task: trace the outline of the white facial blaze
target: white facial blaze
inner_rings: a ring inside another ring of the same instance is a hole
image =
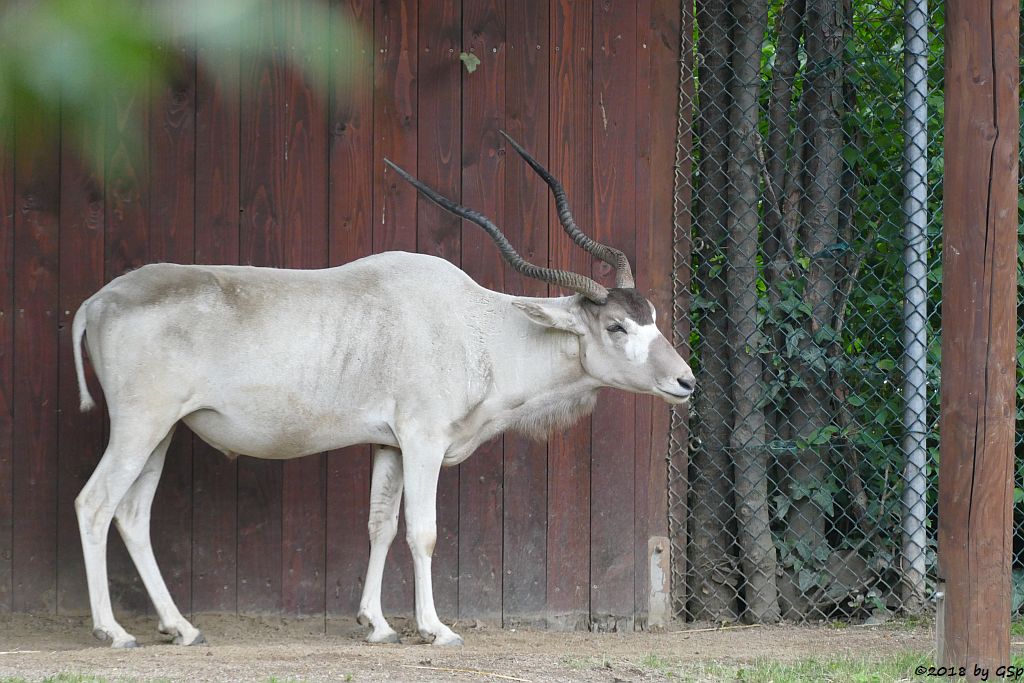
[[[624,321],[624,326],[628,333],[628,337],[624,347],[625,354],[630,361],[641,366],[647,361],[651,344],[660,334],[656,324],[652,323],[645,325],[638,325],[633,321],[628,319]]]

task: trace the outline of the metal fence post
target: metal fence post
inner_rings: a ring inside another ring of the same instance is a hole
[[[928,17],[927,0],[908,0],[905,7],[904,106],[904,252],[905,274],[904,278],[903,335],[904,343],[903,424],[904,428],[903,451],[905,457],[903,511],[904,604],[914,612],[925,599],[927,488],[926,362],[927,348],[927,134],[927,83]]]

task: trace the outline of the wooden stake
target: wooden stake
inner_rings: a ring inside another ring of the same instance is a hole
[[[946,5],[944,234],[942,327],[941,438],[939,485],[939,580],[945,585],[938,652],[939,664],[965,668],[969,679],[1010,663],[1009,645],[1015,386],[1019,46],[1019,0],[947,0]]]

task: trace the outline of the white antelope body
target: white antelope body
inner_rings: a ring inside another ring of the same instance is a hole
[[[436,487],[440,467],[460,463],[484,441],[510,428],[539,436],[590,411],[602,385],[657,395],[672,403],[685,402],[693,391],[693,373],[655,326],[653,306],[632,287],[631,275],[620,270],[619,280],[630,286],[607,290],[585,277],[513,261],[499,240],[506,257],[519,271],[584,292],[574,296],[548,299],[511,296],[482,288],[456,267],[436,257],[398,252],[380,253],[337,268],[309,271],[231,266],[148,265],[117,278],[82,304],[73,321],[75,356],[84,410],[94,405],[85,383],[81,346],[82,338],[106,398],[111,423],[109,444],[93,475],[76,500],[95,634],[118,647],[133,647],[136,640],[119,625],[112,614],[106,571],[106,537],[114,520],[158,613],[161,629],[183,644],[203,642],[202,634],[178,612],[159,573],[149,538],[150,507],[176,423],[182,421],[209,444],[230,455],[288,459],[360,443],[374,444],[369,526],[372,549],[358,618],[371,627],[370,642],[398,641],[381,610],[381,582],[386,554],[396,533],[399,504],[404,491],[408,542],[414,559],[416,620],[421,636],[437,644],[459,644],[462,639],[438,620],[433,603],[430,564],[436,537]],[[487,220],[440,197],[396,168],[432,200],[479,224]]]

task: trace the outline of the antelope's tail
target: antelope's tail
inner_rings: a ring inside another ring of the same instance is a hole
[[[80,411],[86,412],[95,408],[95,403],[89,391],[85,377],[82,353],[82,343],[86,330],[86,306],[88,302],[84,302],[79,308],[74,317],[72,326],[74,359],[80,394]]]

